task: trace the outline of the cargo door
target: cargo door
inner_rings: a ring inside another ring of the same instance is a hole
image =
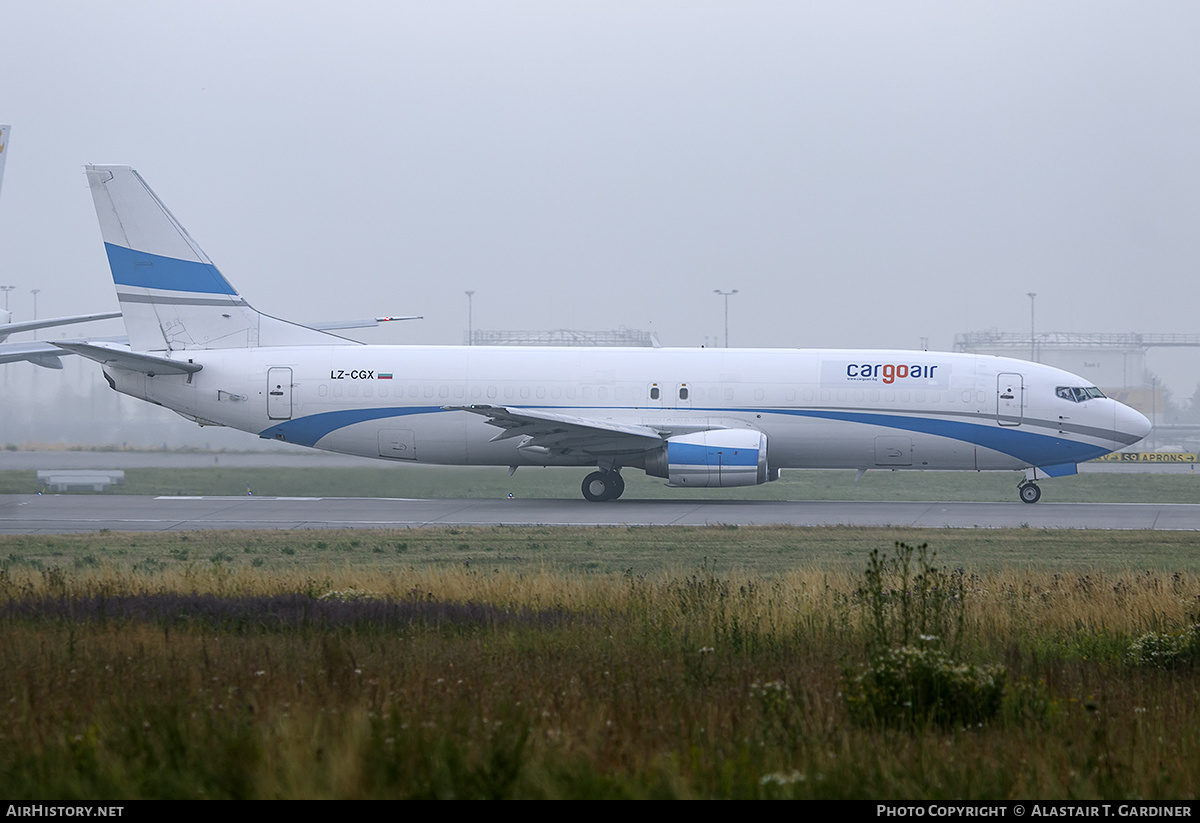
[[[1023,404],[1024,398],[1023,375],[1016,373],[1000,373],[997,378],[997,406],[996,417],[999,425],[1013,427],[1022,425],[1023,420]]]

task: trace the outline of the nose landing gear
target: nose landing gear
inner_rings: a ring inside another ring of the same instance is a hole
[[[597,471],[587,475],[583,481],[581,489],[584,498],[591,502],[598,502],[618,499],[622,494],[625,488],[625,484],[618,471],[614,469],[606,471]]]

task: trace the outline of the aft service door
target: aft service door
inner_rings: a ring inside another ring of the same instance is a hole
[[[1023,402],[1024,396],[1023,375],[1015,373],[1000,373],[997,378],[997,408],[996,415],[998,423],[1003,426],[1020,426],[1023,421]]]
[[[292,368],[276,367],[268,369],[268,390],[267,405],[268,417],[273,420],[284,419],[290,419],[292,415]]]

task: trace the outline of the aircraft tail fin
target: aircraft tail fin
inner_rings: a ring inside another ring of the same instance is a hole
[[[248,305],[135,170],[128,166],[88,166],[86,170],[110,266],[132,350],[137,351],[244,348],[249,347],[354,344],[353,341],[263,314]]]

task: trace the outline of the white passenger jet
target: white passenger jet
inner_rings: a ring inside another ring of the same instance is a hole
[[[1077,463],[1132,444],[1150,432],[1150,421],[1072,374],[1047,366],[992,356],[893,350],[647,349],[366,345],[257,312],[242,298],[134,170],[125,166],[90,166],[86,169],[130,345],[60,342],[56,345],[98,361],[111,388],[171,409],[200,424],[228,426],[287,443],[389,460],[463,465],[595,467],[582,482],[582,496],[591,501],[616,500],[623,492],[622,468],[639,469],[676,487],[747,486],[778,479],[781,469],[1024,470],[1019,499],[1037,502],[1039,477],[1074,474]]]

